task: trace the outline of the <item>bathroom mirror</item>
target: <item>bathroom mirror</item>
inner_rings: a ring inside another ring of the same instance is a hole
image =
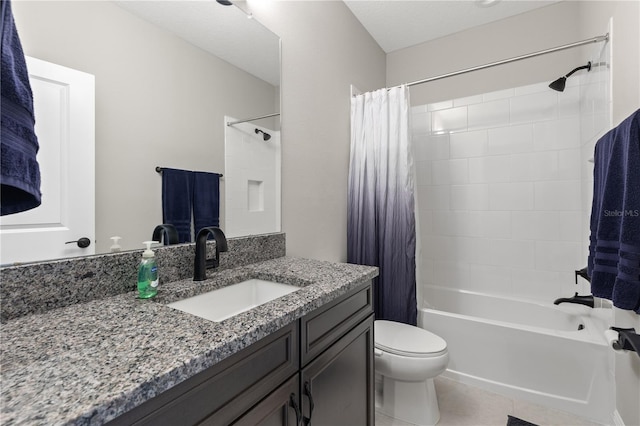
[[[157,1],[16,1],[12,2],[15,20],[26,55],[94,75],[95,81],[95,254],[109,251],[112,236],[120,236],[122,250],[142,248],[142,241],[149,240],[155,225],[162,223],[161,198],[161,176],[156,170],[157,166],[225,174],[225,116],[243,119],[277,113],[280,109],[280,39],[238,6],[224,6],[214,1],[161,0]],[[249,123],[279,134],[279,115]],[[224,230],[225,178],[220,185],[220,223]]]

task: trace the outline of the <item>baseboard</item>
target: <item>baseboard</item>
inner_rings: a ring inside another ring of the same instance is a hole
[[[625,426],[624,422],[619,413],[618,410],[614,410],[613,417],[613,426]]]

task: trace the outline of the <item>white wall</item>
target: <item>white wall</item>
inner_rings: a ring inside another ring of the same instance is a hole
[[[579,40],[579,2],[569,1],[555,4],[489,24],[484,25],[387,54],[387,87],[460,70],[550,48]],[[568,50],[508,64],[411,87],[411,101],[414,106],[531,84],[547,80],[551,81],[573,69],[580,60],[578,50]],[[597,28],[588,37],[600,35]]]
[[[231,66],[226,69],[212,59],[193,59],[194,49],[182,50],[178,59],[162,59],[161,55],[179,51],[180,40],[166,36],[160,40],[149,25],[107,2],[16,2],[13,7],[26,54],[95,74],[98,99],[117,99],[98,103],[97,122],[97,226],[108,249],[110,235],[141,235],[131,238],[136,246],[147,237],[147,224],[160,222],[159,204],[160,178],[153,170],[156,165],[222,172],[224,161],[222,150],[224,114],[245,117],[260,115],[278,105],[271,87],[268,105],[253,101],[254,111],[242,110],[245,96],[257,99],[263,88],[241,81],[241,72]],[[346,261],[346,189],[350,137],[349,118],[349,86],[354,84],[363,90],[372,90],[385,86],[385,54],[341,1],[277,1],[259,0],[247,4],[257,19],[282,38],[282,158],[283,230],[286,234],[289,255],[338,261]],[[128,94],[140,92],[141,88],[128,80],[131,73],[153,78],[153,86],[145,90],[146,100],[155,105],[159,101],[152,87],[176,88],[171,93],[180,103],[158,115],[149,114],[147,104],[129,100]],[[187,88],[171,84],[151,72],[167,72],[170,80],[172,67],[182,65],[200,77],[211,76],[207,86],[190,77]],[[127,59],[139,56],[141,51],[156,63],[150,70],[133,68]],[[103,69],[119,69],[118,79],[105,82]],[[121,58],[115,61],[95,52],[111,52],[123,49]],[[172,147],[158,158],[156,149],[159,145]],[[130,156],[126,154],[142,140],[144,145]],[[165,126],[177,122],[181,125],[170,130]],[[113,16],[119,20],[116,25],[106,20]],[[204,123],[203,127],[193,128],[194,121]]]
[[[580,32],[582,37],[606,29],[611,17],[613,22],[612,41],[612,69],[612,126],[615,126],[640,107],[640,1],[581,1],[579,12]],[[629,426],[640,424],[640,358],[634,353],[616,353],[615,360],[616,395],[617,421]],[[640,331],[640,316],[630,311],[614,309],[614,325],[621,327],[632,327]]]
[[[282,170],[283,230],[287,235],[287,255],[346,262],[346,245],[347,183],[350,136],[350,83],[365,91],[377,89],[385,86],[385,54],[341,1],[299,1],[249,0],[247,5],[257,18],[282,38]]]
[[[580,37],[587,38],[590,34],[606,32],[611,17],[613,22],[612,43],[612,76],[613,126],[619,123],[640,107],[640,1],[624,1],[608,0],[606,1],[578,1],[579,7],[577,18],[580,25],[579,29]]]

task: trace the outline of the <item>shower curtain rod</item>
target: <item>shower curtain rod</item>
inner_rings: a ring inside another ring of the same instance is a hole
[[[595,43],[609,40],[609,32],[607,34],[564,45],[519,56],[486,64],[465,69],[437,76],[411,82],[406,84],[409,87],[446,78],[497,66],[534,57],[546,54],[564,50],[592,43]]]
[[[273,114],[269,114],[257,117],[241,120],[226,123],[227,126],[233,126],[231,125],[247,122],[253,121],[257,120],[271,117],[278,116],[281,114],[279,113],[271,113]]]

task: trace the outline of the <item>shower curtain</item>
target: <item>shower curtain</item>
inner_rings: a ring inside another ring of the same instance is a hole
[[[416,299],[416,226],[414,208],[414,185],[409,120],[409,96],[408,87],[403,86],[367,93],[351,98],[351,145],[348,190],[348,262],[379,267],[380,274],[374,285],[374,308],[377,319],[384,319],[416,325],[417,308]]]

